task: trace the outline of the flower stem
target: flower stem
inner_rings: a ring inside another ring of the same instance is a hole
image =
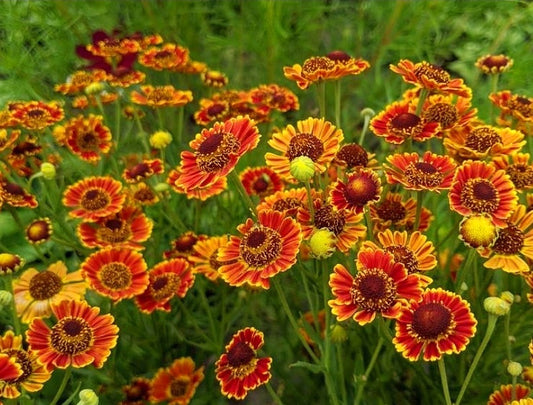
[[[13,298],[11,303],[11,307],[13,322],[14,331],[15,335],[21,335],[21,326],[19,318],[17,314],[15,299],[13,288],[13,278],[12,273],[8,273],[4,276],[5,278],[5,289],[11,294]]]
[[[423,206],[423,200],[425,196],[425,194],[423,190],[422,190],[417,193],[417,200],[416,211],[415,222],[413,227],[413,231],[417,231],[419,227],[421,219],[421,214]]]
[[[311,194],[310,182],[306,180],[305,185],[306,191],[307,193],[307,197],[309,209],[311,220],[312,223],[314,223],[314,205],[313,198]]]
[[[269,382],[265,383],[267,390],[275,403],[278,405],[283,405],[283,402]]]
[[[229,175],[230,175],[234,182],[236,187],[237,187],[239,193],[246,203],[254,218],[257,218],[257,210],[256,206],[244,188],[244,187],[238,175],[235,170],[232,170]]]
[[[324,80],[320,80],[317,84],[317,94],[319,109],[319,113],[321,117],[326,118],[326,99],[325,82]]]
[[[455,401],[454,405],[459,405],[462,399],[467,387],[481,357],[485,349],[489,342],[496,325],[497,315],[489,314],[487,329],[484,337],[481,343],[471,364],[467,374],[464,380],[458,396],[456,401]]]
[[[361,380],[361,381],[358,385],[358,387],[354,403],[354,405],[359,405],[362,398],[363,393],[366,383],[371,372],[377,360],[380,351],[384,343],[384,338],[380,336],[376,345],[370,361]]]
[[[440,374],[443,391],[446,405],[452,405],[449,389],[448,384],[446,371],[445,366],[444,359],[442,356],[438,361],[439,374]]]
[[[336,79],[335,84],[334,92],[335,104],[335,124],[337,128],[341,128],[341,81]]]
[[[50,404],[50,405],[54,405],[57,403],[65,389],[72,372],[72,367],[69,366],[65,371],[61,384],[57,391],[55,396]]]
[[[428,89],[424,88],[422,88],[420,92],[418,103],[416,109],[415,115],[420,116],[420,114],[422,111],[423,105],[429,93]]]

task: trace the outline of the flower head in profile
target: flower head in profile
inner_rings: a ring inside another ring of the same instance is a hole
[[[141,52],[138,58],[138,62],[142,65],[159,71],[164,70],[171,70],[178,69],[189,61],[189,50],[181,46],[171,43],[163,44],[160,48],[155,47],[151,47]]]
[[[129,384],[122,387],[122,391],[126,397],[126,399],[120,402],[119,405],[144,405],[149,399],[151,386],[151,382],[148,378],[140,377],[134,377]]]
[[[508,122],[509,117],[514,118],[520,122],[518,123],[525,123],[533,121],[533,98],[522,95],[515,94],[508,90],[504,90],[499,92],[490,94],[489,98],[493,104],[501,110],[501,114],[500,118],[504,123]]]
[[[145,180],[157,174],[163,173],[164,169],[163,163],[161,159],[146,159],[141,162],[136,164],[131,167],[124,170],[123,175],[124,180],[128,183],[137,183]]]
[[[200,76],[202,81],[205,85],[209,87],[218,88],[225,87],[228,83],[228,79],[226,75],[222,72],[214,70],[207,69],[200,74]]]
[[[15,207],[20,207],[35,208],[39,205],[37,200],[35,196],[24,189],[24,188],[17,184],[4,179],[0,175],[0,204],[5,203],[10,206]]]
[[[240,173],[239,177],[247,194],[251,196],[255,195],[262,199],[279,191],[283,190],[284,186],[283,182],[280,176],[270,168],[267,166],[263,166],[259,167],[251,167],[247,168]]]
[[[296,218],[299,210],[308,210],[307,199],[307,191],[305,187],[301,187],[299,188],[292,188],[279,191],[267,197],[257,205],[257,211],[270,210],[278,211],[283,213],[287,216],[294,218]],[[314,199],[317,193],[314,189],[310,189],[312,196]]]
[[[197,234],[192,231],[186,231],[170,242],[171,248],[172,249],[164,251],[163,255],[165,259],[180,257],[187,258],[194,253],[194,246],[199,242],[208,238],[208,236],[203,234]]]
[[[193,247],[193,252],[187,257],[193,268],[194,273],[202,274],[213,282],[219,278],[219,268],[224,264],[229,264],[229,263],[218,261],[218,253],[219,249],[227,245],[229,241],[228,236],[213,236],[203,240],[199,240]]]
[[[531,390],[528,386],[521,384],[509,384],[505,385],[502,385],[490,395],[487,405],[523,405],[522,400],[527,398]]]
[[[415,85],[420,88],[426,89],[432,92],[447,94],[454,94],[463,97],[471,97],[472,90],[467,87],[462,79],[456,78],[452,79],[449,73],[443,68],[425,61],[417,63],[405,59],[400,61],[397,65],[390,65],[390,69],[394,72],[401,75],[405,82]]]
[[[8,330],[0,338],[0,398],[17,398],[21,395],[23,391],[34,392],[41,390],[45,382],[49,380],[51,376],[51,370],[48,370],[42,363],[38,361],[38,357],[35,352],[24,348],[22,336],[13,334],[13,331]],[[21,373],[15,376],[12,371],[13,367]]]
[[[263,333],[252,327],[247,327],[234,334],[229,344],[225,346],[225,351],[215,363],[215,368],[216,377],[220,384],[222,394],[230,399],[233,398],[240,400],[244,399],[250,391],[266,383],[270,380],[271,376],[270,370],[272,361],[272,357],[258,357],[257,352],[264,345],[264,337]]]
[[[29,323],[32,319],[37,317],[41,318],[51,316],[51,305],[56,304],[64,300],[83,300],[86,288],[86,284],[79,270],[69,273],[67,267],[61,260],[50,265],[46,270],[42,271],[32,268],[25,270],[20,277],[13,282],[13,287],[14,297],[17,313],[23,323]]]
[[[3,251],[0,255],[0,276],[13,273],[20,269],[24,265],[25,261],[22,257],[16,254],[8,253]]]
[[[172,107],[179,107],[185,105],[193,100],[192,92],[187,90],[185,91],[175,89],[172,85],[157,86],[145,85],[141,87],[140,92],[136,91],[132,91],[130,96],[133,103],[148,106],[153,108]]]
[[[239,160],[244,154],[257,146],[260,136],[254,121],[247,117],[240,117],[230,119],[224,122],[216,122],[212,128],[202,130],[189,145],[193,151],[181,151],[181,164],[179,168],[181,175],[177,180],[177,184],[187,190],[199,187],[205,187],[211,185],[221,178],[226,176],[236,165]]]
[[[53,232],[53,228],[51,220],[47,217],[43,217],[45,218],[40,218],[33,221],[26,227],[25,232],[25,237],[27,241],[31,244],[37,245],[45,242],[49,240]]]
[[[249,91],[249,96],[253,104],[257,106],[258,109],[263,110],[268,113],[272,110],[276,110],[282,112],[286,112],[292,110],[299,110],[299,101],[296,95],[288,89],[275,84],[270,84],[268,85],[261,85]]]
[[[351,318],[359,324],[364,325],[374,320],[378,313],[386,318],[398,318],[401,309],[408,300],[419,301],[423,290],[418,276],[414,274],[409,275],[403,264],[395,261],[391,254],[378,250],[359,251],[357,259],[357,273],[354,277],[341,263],[336,265],[329,281],[334,299],[327,301],[333,312],[339,322]]]
[[[509,70],[513,66],[514,60],[503,54],[495,55],[489,54],[481,57],[476,60],[475,66],[485,74],[497,74],[505,72]]]
[[[470,304],[454,293],[439,289],[428,289],[423,293],[421,301],[410,301],[409,306],[403,308],[396,322],[396,334],[393,340],[396,350],[409,360],[415,361],[422,357],[424,361],[432,361],[439,360],[445,354],[460,353],[465,349],[471,338],[475,335],[477,322],[470,308]]]
[[[185,405],[189,404],[198,386],[204,378],[203,365],[196,370],[194,361],[189,357],[183,357],[175,360],[169,367],[159,369],[151,382],[150,395],[150,400],[158,403],[164,401],[170,405]]]
[[[217,260],[223,263],[218,270],[222,279],[231,285],[236,286],[247,284],[268,289],[270,285],[269,279],[281,272],[286,271],[296,263],[297,256],[302,238],[299,224],[293,219],[278,211],[266,210],[258,213],[257,221],[253,221],[250,217],[244,224],[239,225],[237,229],[242,236],[231,236],[230,240],[227,245],[220,248],[218,252]]]
[[[296,122],[296,128],[290,124],[284,129],[278,132],[274,133],[268,143],[271,147],[282,153],[279,155],[269,152],[265,154],[265,159],[267,164],[284,179],[294,182],[295,180],[290,171],[291,162],[296,158],[301,156],[305,156],[311,159],[315,165],[315,172],[322,173],[326,171],[327,166],[334,158],[344,137],[343,132],[328,121],[326,121],[322,118],[310,118]]]
[[[32,321],[26,334],[30,350],[34,351],[38,356],[39,361],[43,363],[48,369],[55,367],[64,369],[68,367],[81,368],[92,364],[97,368],[101,368],[110,354],[112,348],[116,345],[119,329],[114,323],[114,317],[108,314],[101,315],[99,307],[92,307],[84,301],[73,301],[65,300],[57,304],[52,304],[51,308],[56,321],[51,327],[40,318],[36,318]]]

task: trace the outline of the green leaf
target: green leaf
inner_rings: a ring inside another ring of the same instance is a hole
[[[299,361],[290,365],[289,367],[301,367],[307,369],[312,372],[316,374],[321,373],[325,371],[325,368],[321,365],[314,364],[306,362],[300,361]]]

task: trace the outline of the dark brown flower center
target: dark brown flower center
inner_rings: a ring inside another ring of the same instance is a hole
[[[168,274],[164,274],[157,276],[155,280],[154,279],[150,285],[150,288],[152,297],[157,301],[161,301],[166,300],[171,298],[175,295],[176,291],[179,286],[180,282],[180,277],[176,274],[170,273]]]
[[[485,126],[476,128],[469,133],[466,138],[464,145],[476,151],[481,153],[485,152],[494,145],[498,143],[502,143],[502,139],[500,135],[494,130]]]
[[[441,185],[444,178],[444,174],[438,171],[432,164],[425,162],[415,162],[408,165],[405,170],[405,175],[407,180],[412,187],[420,188],[431,189],[435,188]]]
[[[99,138],[94,132],[90,131],[88,132],[84,132],[79,134],[76,138],[76,142],[79,148],[83,151],[94,151],[98,150],[99,144]]]
[[[379,185],[372,179],[366,176],[362,175],[357,175],[350,179],[346,186],[345,190],[344,195],[348,203],[358,206],[363,206],[370,201],[374,200],[379,197],[378,190]]]
[[[240,146],[240,142],[233,134],[224,132],[217,132],[205,139],[199,147],[196,154],[198,166],[205,172],[211,173],[223,169],[228,163],[233,155],[238,152]]]
[[[129,172],[130,176],[131,177],[135,179],[139,177],[146,177],[150,172],[150,166],[147,164],[143,162],[136,165],[132,168],[131,168]]]
[[[255,356],[255,351],[247,344],[243,342],[238,342],[232,346],[228,352],[227,355],[228,362],[231,367],[236,368],[249,364],[253,360]]]
[[[104,191],[99,189],[90,189],[84,193],[81,199],[80,204],[83,208],[89,211],[95,211],[100,210],[106,207],[110,202],[110,198],[108,194]]]
[[[211,117],[217,117],[224,112],[225,112],[229,109],[228,108],[226,104],[218,103],[219,104],[214,104],[207,108],[207,115]]]
[[[510,255],[514,255],[518,254],[524,245],[524,234],[516,225],[511,225],[507,227],[499,230],[498,235],[494,244],[492,248],[495,252],[499,254]]]
[[[408,271],[409,275],[418,271],[418,261],[413,251],[404,246],[400,245],[392,245],[385,248],[385,251],[391,253],[394,257],[394,261],[398,263],[402,263]]]
[[[407,211],[405,207],[401,202],[389,199],[385,199],[377,208],[378,217],[385,221],[391,220],[394,223],[402,220],[406,218]]]
[[[269,183],[268,179],[265,179],[265,176],[261,176],[256,179],[253,184],[253,188],[255,192],[259,194],[265,192],[268,188],[270,183]]]
[[[126,264],[119,262],[113,262],[105,265],[100,269],[99,274],[99,278],[101,282],[105,287],[115,291],[120,291],[130,286],[132,281],[132,274],[130,268]]]
[[[4,190],[8,193],[15,196],[24,196],[25,194],[24,189],[18,185],[14,183],[8,183],[4,185]]]
[[[427,63],[428,62],[424,62],[417,64],[417,65],[414,71],[415,76],[419,79],[423,77],[433,80],[438,84],[447,84],[450,79],[449,73],[445,71],[442,67]]]
[[[289,216],[295,216],[297,212],[298,208],[305,207],[305,203],[301,200],[291,197],[281,199],[277,200],[272,204],[272,209],[278,211],[286,213]]]
[[[60,319],[59,321],[52,329],[50,339],[50,344],[54,350],[62,354],[74,355],[86,351],[91,345],[93,337],[93,333],[89,324],[84,319],[70,316]]]
[[[510,59],[504,55],[491,55],[487,57],[480,63],[483,65],[489,68],[490,69],[494,67],[497,68],[505,68],[508,64],[510,61]]]
[[[170,387],[170,392],[173,398],[174,397],[180,397],[184,396],[187,392],[188,388],[190,384],[190,378],[187,376],[179,376],[171,382]]]
[[[282,240],[280,234],[276,231],[258,224],[256,227],[251,229],[242,239],[240,245],[240,251],[243,259],[250,267],[263,267],[268,265],[278,259],[282,248]]]
[[[514,164],[507,167],[506,172],[517,189],[521,190],[525,188],[530,188],[533,184],[533,167],[525,164]]]
[[[382,269],[376,268],[362,269],[355,278],[350,292],[353,302],[358,304],[362,308],[366,310],[380,312],[388,309],[394,304],[396,297],[396,285],[393,279],[385,273]]]
[[[54,273],[50,271],[44,271],[37,274],[30,279],[29,292],[33,299],[38,300],[46,300],[51,298],[61,291],[63,284],[59,276]]]
[[[427,303],[422,305],[413,312],[412,330],[421,338],[427,340],[434,340],[448,333],[452,320],[452,315],[449,309],[440,303]]]
[[[427,122],[438,122],[443,129],[448,129],[454,126],[458,122],[459,118],[458,114],[457,109],[454,105],[446,103],[436,103],[427,109],[424,114],[424,120]]]
[[[172,101],[173,97],[173,92],[168,88],[162,87],[160,88],[154,88],[150,93],[146,95],[147,100],[153,103],[167,102]]]
[[[315,136],[311,134],[299,133],[293,137],[290,141],[289,146],[287,152],[287,156],[291,161],[297,157],[302,156],[307,156],[315,162],[323,155],[324,149],[322,142]]]
[[[2,353],[6,354],[10,357],[15,359],[16,363],[17,363],[21,366],[22,374],[14,379],[10,379],[4,380],[5,383],[10,384],[19,384],[25,381],[30,377],[33,372],[33,368],[31,358],[25,350],[13,349],[8,349],[6,350],[2,350]]]
[[[27,114],[29,117],[33,119],[38,119],[36,120],[43,118],[43,116],[47,115],[47,112],[41,109],[30,109]]]
[[[328,53],[326,56],[330,59],[337,62],[346,62],[350,60],[351,58],[348,54],[342,51],[338,50]]]
[[[305,74],[312,74],[318,71],[322,70],[326,71],[334,68],[335,64],[333,60],[328,57],[314,57],[307,59],[304,63],[302,67],[302,72]]]
[[[118,218],[113,218],[105,221],[104,225],[97,230],[97,239],[111,244],[116,243],[120,243],[129,240],[132,235],[131,229],[128,222],[122,220]]]
[[[410,113],[402,113],[392,118],[391,122],[393,127],[397,129],[411,129],[415,127],[419,124],[421,120],[417,115]]]
[[[499,200],[498,193],[493,184],[489,180],[476,178],[477,179],[469,179],[465,184],[461,191],[460,200],[463,205],[476,213],[492,213],[499,207]]]
[[[365,167],[367,166],[369,161],[368,154],[364,148],[357,144],[351,143],[353,144],[347,144],[341,147],[336,156],[337,160],[341,161],[345,163],[348,169],[360,166]]]
[[[173,249],[179,252],[187,253],[192,252],[192,250],[194,246],[198,241],[199,240],[197,236],[192,234],[187,234],[181,236],[172,242]]]
[[[345,223],[345,218],[344,214],[340,211],[335,211],[331,205],[326,205],[319,208],[315,211],[315,225],[316,229],[327,228],[337,236],[343,231]]]

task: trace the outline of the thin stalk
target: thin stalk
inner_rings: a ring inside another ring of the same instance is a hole
[[[63,379],[52,401],[49,405],[54,405],[57,403],[65,389],[72,372],[72,367],[69,366],[65,371],[65,373],[63,377]]]
[[[334,93],[335,107],[335,124],[337,128],[341,128],[341,82],[339,79],[335,81]]]
[[[311,192],[310,183],[311,182],[307,181],[305,182],[305,186],[307,194],[308,205],[311,218],[311,222],[314,223],[314,204]]]
[[[484,337],[481,343],[471,364],[467,374],[464,380],[457,399],[453,405],[460,405],[462,399],[479,361],[481,359],[482,355],[488,344],[495,328],[497,316],[489,313],[487,329]]]
[[[509,311],[505,316],[505,325],[506,347],[507,357],[510,362],[512,360],[511,345],[511,339],[509,339],[510,335],[510,326],[511,310],[511,306],[509,310]]]
[[[495,74],[491,75],[491,93],[494,93],[493,94],[497,92],[498,85],[500,74]],[[490,123],[493,124],[495,123],[494,116],[494,104],[490,101],[489,108],[489,113]]]
[[[418,103],[416,108],[415,115],[420,116],[420,114],[422,111],[423,105],[429,93],[428,89],[424,88],[422,88],[420,92]]]
[[[341,383],[341,394],[342,402],[343,404],[347,404],[347,395],[346,384],[344,383],[345,379],[343,363],[344,355],[345,353],[343,348],[342,348],[340,343],[335,344],[337,359],[337,366],[339,374],[339,380]]]
[[[361,381],[358,385],[356,396],[355,398],[354,405],[359,405],[361,401],[364,389],[369,376],[373,369],[378,357],[380,351],[384,343],[384,338],[380,336],[377,343],[373,353],[370,361],[366,369]]]
[[[5,289],[11,294],[13,298],[11,301],[11,309],[13,321],[13,324],[15,335],[21,335],[21,326],[19,318],[17,314],[16,305],[14,297],[13,286],[13,278],[12,273],[7,273],[4,277],[4,281]]]
[[[325,82],[324,80],[320,80],[317,84],[317,95],[319,110],[320,117],[326,118],[326,99]]]
[[[183,131],[184,113],[184,109],[185,108],[181,107],[178,112],[178,121],[176,127],[176,142],[177,140],[179,150],[181,151],[182,147],[183,137]]]
[[[417,192],[417,199],[416,212],[415,221],[413,229],[413,231],[417,231],[419,227],[421,218],[421,214],[423,206],[423,202],[425,195],[425,194],[424,190],[421,190]]]
[[[364,216],[367,228],[367,238],[369,241],[373,241],[374,237],[373,236],[373,228],[372,219],[370,214],[370,210],[367,205],[364,209]]]
[[[331,366],[331,359],[330,361],[331,353],[330,327],[330,320],[331,316],[328,305],[328,301],[330,290],[328,280],[329,282],[329,273],[326,266],[327,262],[323,259],[321,262],[321,270],[323,294],[323,303],[325,314],[324,342],[323,349],[323,355],[322,359],[323,363],[325,369],[326,377],[330,376]],[[337,402],[336,394],[337,390],[333,389],[331,393],[335,398],[333,402]]]
[[[283,405],[283,401],[281,399],[275,391],[271,385],[270,382],[265,383],[267,390],[275,403],[278,405]]]
[[[372,117],[371,114],[364,114],[364,118],[363,127],[360,135],[358,144],[363,147],[363,143],[369,126],[370,121]],[[372,110],[372,114],[373,116],[373,112]],[[370,109],[365,109],[368,110]]]
[[[448,384],[446,371],[445,366],[444,359],[442,356],[438,361],[439,374],[440,374],[443,391],[446,405],[452,405],[449,389]]]
[[[234,169],[230,173],[231,178],[232,178],[239,193],[243,199],[250,210],[252,215],[256,218],[257,218],[257,209],[251,198],[246,191],[238,175]]]

